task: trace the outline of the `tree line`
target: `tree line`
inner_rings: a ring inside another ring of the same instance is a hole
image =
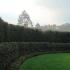
[[[39,30],[35,29],[25,28],[22,26],[16,25],[8,24],[8,22],[6,22],[0,18],[0,42],[56,42],[61,43],[59,42],[65,43],[69,43],[70,41],[70,33],[69,32],[65,32],[51,31],[47,31],[43,32]]]

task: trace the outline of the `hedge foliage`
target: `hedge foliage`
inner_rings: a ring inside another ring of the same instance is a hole
[[[65,43],[70,43],[70,32],[61,32],[53,31],[49,31],[43,32],[39,30],[27,28],[25,28],[22,26],[15,25],[9,24],[8,23],[4,21],[0,18],[0,42],[51,42],[62,43],[60,42]]]
[[[70,43],[53,43],[39,42],[7,42],[5,43],[1,43],[0,46],[0,69],[3,70],[8,70],[9,65],[15,61],[17,59],[22,56],[24,56],[29,55],[34,53],[35,55],[35,53],[44,52],[55,52],[53,53],[58,52],[70,52]]]

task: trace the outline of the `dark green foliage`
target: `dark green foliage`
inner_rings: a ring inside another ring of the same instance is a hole
[[[0,70],[7,70],[9,66],[14,60],[15,58],[16,60],[19,56],[18,49],[18,45],[15,43],[9,43],[11,44],[7,43],[1,43],[0,46],[0,66],[4,68]]]
[[[6,22],[4,22],[0,17],[0,42],[55,42],[62,43],[60,42],[65,43],[69,43],[70,41],[70,33],[68,32],[61,32],[53,31],[49,31],[43,32],[39,30],[27,28],[25,28],[22,26],[15,25],[9,24]]]
[[[7,30],[8,26],[8,23],[4,22],[0,17],[0,42],[5,42],[7,37],[7,32],[8,28]]]
[[[42,53],[46,52],[49,53],[63,52],[70,52],[70,43],[53,43],[39,42],[8,42],[4,43],[1,43],[0,46],[0,69],[3,70],[10,70],[8,69],[11,64],[12,63],[18,59],[19,57],[24,56],[31,55],[31,56],[35,54],[36,52],[37,54],[41,52]]]
[[[35,29],[25,28],[22,26],[15,25],[9,24],[8,23],[4,21],[0,18],[0,69],[3,70],[8,70],[9,65],[17,59],[22,56],[26,56],[27,55],[36,53],[41,52],[70,52],[70,33],[68,32],[59,32],[55,31],[53,32],[54,31],[49,31],[43,32]],[[51,43],[46,43],[46,42],[50,42]],[[14,42],[16,43],[13,43]]]

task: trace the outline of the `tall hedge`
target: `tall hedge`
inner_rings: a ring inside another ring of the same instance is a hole
[[[40,53],[44,52],[48,52],[48,53],[52,52],[56,53],[57,52],[70,52],[70,43],[54,43],[40,42],[7,42],[5,43],[1,43],[0,46],[0,69],[3,70],[8,70],[9,65],[19,58],[19,57],[28,55],[37,53],[42,52]]]
[[[63,43],[70,43],[70,32],[64,32],[50,31],[42,32],[42,31],[35,29],[25,28],[22,26],[15,25],[9,24],[8,23],[4,21],[0,18],[0,42],[50,42]]]

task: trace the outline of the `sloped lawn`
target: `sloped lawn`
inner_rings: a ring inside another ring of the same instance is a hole
[[[31,58],[27,60],[21,65],[19,70],[70,70],[70,53],[58,53],[54,54],[47,54],[41,55],[34,57]]]

